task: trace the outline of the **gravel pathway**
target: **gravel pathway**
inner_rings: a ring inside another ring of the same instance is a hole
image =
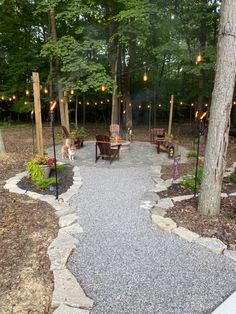
[[[100,161],[94,164],[94,144],[88,142],[85,147],[79,151],[76,163],[80,168],[83,184],[76,198],[70,203],[77,208],[84,233],[77,235],[79,245],[70,258],[68,266],[81,284],[88,296],[94,300],[96,305],[90,313],[95,314],[133,314],[164,313],[187,314],[209,313],[221,303],[230,293],[236,289],[236,268],[225,256],[211,253],[197,245],[186,242],[176,235],[161,231],[152,224],[148,211],[140,208],[140,200],[143,194],[154,187],[154,183],[151,178],[150,166],[162,164],[168,162],[165,154],[157,155],[153,146],[148,143],[132,143],[131,149],[122,151],[120,161],[115,161],[110,165],[108,161]]]

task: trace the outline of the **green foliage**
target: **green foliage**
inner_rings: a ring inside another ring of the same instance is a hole
[[[56,178],[51,178],[45,179],[41,178],[37,180],[36,179],[36,183],[35,181],[37,187],[41,189],[49,189],[51,185],[54,185],[55,187],[56,182]]]
[[[62,164],[56,164],[56,167],[57,171],[61,171],[64,167],[64,165]],[[55,170],[55,165],[54,165],[50,168],[53,170]]]
[[[0,123],[0,128],[11,128],[12,126],[10,122],[4,122]]]
[[[187,154],[187,156],[188,158],[193,157],[197,157],[197,152],[195,151],[189,151]]]
[[[44,174],[43,170],[41,169],[40,165],[47,165],[48,163],[49,157],[47,156],[36,155],[35,157],[27,161],[26,165],[27,173],[30,178],[35,181],[40,179],[43,178]]]
[[[71,133],[74,137],[78,137],[83,138],[87,136],[88,134],[87,130],[83,127],[78,128],[74,129]]]
[[[195,186],[195,170],[193,174],[193,171],[191,174],[184,177],[181,183],[187,187],[193,190],[194,190]],[[198,191],[199,189],[201,184],[203,173],[203,168],[198,168],[197,174],[196,187]]]
[[[26,165],[27,171],[28,176],[33,180],[35,181],[43,178],[44,174],[43,171],[38,163],[35,159],[30,159],[32,160],[27,161]]]
[[[229,176],[231,182],[234,183],[236,183],[236,168],[235,166],[234,172],[230,174],[230,178]]]

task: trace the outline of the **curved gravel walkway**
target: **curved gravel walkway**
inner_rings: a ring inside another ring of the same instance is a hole
[[[76,277],[84,289],[87,295],[95,301],[95,306],[91,313],[95,314],[131,314],[166,313],[185,314],[209,313],[215,308],[230,294],[236,289],[236,268],[226,257],[209,252],[196,244],[190,243],[173,234],[161,231],[151,223],[149,212],[140,207],[140,201],[144,193],[154,188],[154,182],[151,178],[150,166],[160,165],[168,161],[165,154],[157,155],[154,147],[148,143],[140,143],[134,142],[129,150],[121,151],[120,161],[114,161],[111,165],[106,161],[100,161],[94,164],[94,143],[88,143],[78,154],[75,164],[79,166],[83,180],[83,184],[77,196],[73,198],[71,205],[77,208],[81,226],[85,232],[75,235],[80,242],[68,261],[68,267]]]

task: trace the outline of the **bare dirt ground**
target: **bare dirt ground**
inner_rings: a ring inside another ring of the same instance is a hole
[[[51,206],[44,202],[33,200],[25,195],[10,193],[3,188],[6,180],[16,174],[25,170],[25,163],[32,155],[32,129],[28,128],[17,128],[1,129],[7,153],[0,156],[0,248],[1,252],[0,259],[1,278],[0,293],[0,312],[5,314],[16,313],[24,314],[29,313],[51,313],[50,305],[53,288],[53,279],[46,250],[49,245],[56,236],[58,231],[58,220]],[[204,219],[201,225],[195,223],[200,220],[195,211],[196,204],[178,202],[173,209],[172,213],[167,213],[179,224],[191,228],[194,224],[197,228],[196,232],[220,237],[219,229],[215,230],[215,220]],[[186,126],[174,126],[175,143],[182,145],[191,150],[194,148],[193,129],[187,124]],[[108,133],[110,127],[102,125],[86,124],[89,134],[88,139],[94,139],[95,134]],[[149,133],[147,127],[134,128],[134,140],[149,141]],[[227,161],[229,166],[236,160],[235,151],[236,143],[232,138],[229,147]],[[180,174],[184,175],[195,168],[195,159],[191,159],[188,163],[180,166]],[[45,148],[52,145],[52,135],[50,127],[44,127],[44,142]],[[172,166],[162,168],[162,176],[166,179],[172,176]],[[62,143],[62,133],[60,127],[55,127],[56,143]],[[227,204],[228,212],[231,217],[231,209],[235,209],[236,202],[230,198]],[[232,229],[235,238],[226,244],[234,249],[236,231],[234,225]],[[224,239],[233,239],[227,236],[228,231],[224,231]],[[204,150],[204,145],[201,145],[201,155]],[[213,230],[209,228],[209,224],[214,226]],[[210,233],[205,233],[208,228]],[[229,223],[224,220],[224,224]]]

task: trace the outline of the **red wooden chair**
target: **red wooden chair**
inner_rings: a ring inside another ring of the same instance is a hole
[[[101,157],[103,158],[101,159],[106,159],[110,160],[110,164],[116,157],[119,161],[119,153],[121,145],[121,144],[116,145],[118,146],[112,147],[111,146],[110,140],[109,136],[105,135],[98,135],[96,136],[95,153],[95,163]]]

